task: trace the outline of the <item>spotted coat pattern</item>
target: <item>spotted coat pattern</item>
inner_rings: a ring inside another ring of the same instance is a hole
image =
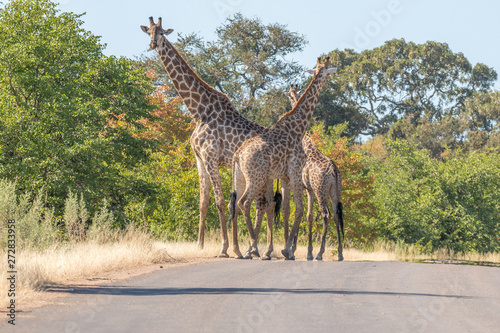
[[[243,211],[249,232],[252,246],[256,245],[257,241],[250,219],[250,206],[254,199],[261,193],[266,193],[265,202],[272,203],[272,179],[279,179],[289,184],[294,193],[294,200],[296,207],[295,218],[291,234],[296,235],[303,213],[303,206],[302,199],[303,193],[302,170],[306,162],[306,155],[302,144],[302,140],[309,125],[320,93],[324,86],[328,76],[334,70],[328,68],[329,59],[322,65],[318,59],[316,72],[310,84],[293,109],[282,116],[273,128],[266,132],[244,142],[233,155],[233,189],[235,190],[238,207]],[[289,237],[282,253],[288,259],[293,258],[293,250],[291,244],[293,237]],[[272,251],[272,231],[270,219],[268,217],[268,246],[264,258],[268,257]]]
[[[336,224],[338,247],[338,257],[339,261],[343,260],[342,243],[340,234],[339,213],[337,207],[341,200],[342,182],[340,171],[334,162],[319,151],[310,137],[306,134],[303,139],[302,143],[307,157],[305,165],[302,171],[302,179],[308,195],[308,209],[307,213],[308,229],[308,260],[313,260],[312,249],[313,251],[312,240],[313,206],[315,196],[319,204],[321,213],[323,220],[323,228],[320,249],[316,258],[318,260],[322,260],[322,256],[325,250],[326,237],[328,224],[331,217],[328,207],[329,197],[331,201],[334,211],[334,219]],[[288,94],[292,107],[296,104],[299,98],[299,94],[296,87],[291,86]],[[283,212],[285,223],[288,223],[288,217],[290,213],[289,209]]]

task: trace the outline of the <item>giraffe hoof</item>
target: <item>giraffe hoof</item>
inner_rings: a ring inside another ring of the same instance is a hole
[[[253,259],[252,253],[249,251],[248,250],[242,258],[245,259],[251,259],[249,260]]]
[[[244,257],[240,255],[238,257],[238,255],[233,258],[235,259],[244,259]]]
[[[284,250],[281,250],[282,255],[285,257],[285,260],[288,260],[288,255],[289,257],[288,251]]]
[[[307,260],[310,261],[314,260],[313,259],[313,255],[312,254],[308,254],[307,256]]]
[[[271,260],[271,257],[269,255],[265,255],[261,257],[261,260]]]
[[[260,257],[260,255],[258,251],[258,250],[254,250],[250,252],[251,255],[257,257],[261,258]]]
[[[295,260],[295,256],[292,254],[291,254],[285,250],[283,250],[281,251],[285,258],[285,260]]]
[[[221,254],[217,255],[217,258],[229,258],[229,255],[226,253],[219,253]]]
[[[343,255],[339,255],[338,257],[338,261],[343,261],[344,259]]]
[[[321,256],[317,256],[316,259],[318,261],[322,261],[323,260]]]

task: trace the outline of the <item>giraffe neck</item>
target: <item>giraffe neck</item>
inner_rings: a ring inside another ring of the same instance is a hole
[[[308,128],[324,82],[328,76],[326,75],[317,73],[314,77],[306,90],[295,104],[291,98],[293,109],[282,116],[278,121],[275,128],[285,129],[289,135],[295,135],[302,138],[306,132]]]
[[[213,97],[226,96],[213,88],[196,75],[172,44],[171,44],[163,35],[157,48],[161,60],[175,88],[181,97],[192,116],[197,119],[202,119],[206,118],[209,112],[213,112],[214,108],[207,108],[208,101],[214,101]]]

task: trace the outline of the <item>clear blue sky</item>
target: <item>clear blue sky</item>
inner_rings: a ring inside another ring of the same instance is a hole
[[[215,36],[215,29],[223,24],[227,16],[239,12],[248,17],[258,17],[265,23],[278,23],[287,25],[289,30],[305,35],[309,43],[301,53],[293,54],[292,58],[304,66],[313,67],[316,57],[333,49],[350,47],[359,51],[376,47],[393,38],[403,38],[407,41],[421,43],[430,40],[448,43],[453,52],[462,52],[472,64],[480,62],[492,67],[500,74],[500,43],[498,35],[500,31],[500,1],[492,0],[467,1],[423,0],[416,1],[402,0],[315,1],[277,0],[168,0],[60,0],[60,10],[78,13],[86,12],[84,18],[85,28],[102,37],[102,41],[107,44],[105,53],[109,55],[132,57],[139,56],[148,49],[149,39],[140,29],[139,25],[148,25],[148,16],[163,17],[163,28],[173,28],[174,32],[169,38],[174,41],[177,36],[175,32],[185,34],[194,32],[209,40],[213,40]],[[495,87],[500,91],[500,85],[498,80]]]

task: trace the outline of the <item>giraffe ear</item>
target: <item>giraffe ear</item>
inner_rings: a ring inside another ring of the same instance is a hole
[[[166,30],[164,30],[162,31],[163,35],[166,35],[164,36],[171,34],[174,30],[170,28]]]
[[[148,33],[149,28],[147,26],[141,25],[141,28],[143,32]]]
[[[305,71],[308,73],[311,74],[316,74],[316,70],[314,69],[309,69]]]

